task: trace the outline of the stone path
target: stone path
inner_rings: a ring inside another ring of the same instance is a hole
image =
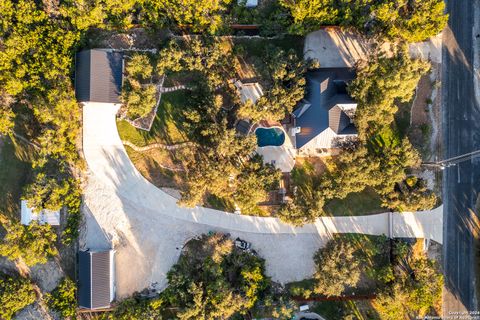
[[[114,247],[117,253],[116,260],[117,288],[119,296],[126,296],[155,282],[162,286],[166,286],[166,273],[178,258],[183,244],[190,238],[212,230],[230,233],[232,237],[240,237],[251,242],[253,246],[266,260],[267,271],[274,280],[282,283],[299,280],[311,275],[314,270],[312,255],[319,247],[323,246],[334,233],[361,233],[375,235],[385,234],[394,237],[425,237],[441,242],[442,236],[442,209],[417,213],[386,213],[377,215],[348,217],[326,217],[318,219],[314,224],[296,227],[283,223],[279,219],[239,215],[201,207],[189,208],[178,207],[176,199],[149,183],[136,169],[128,157],[117,131],[115,117],[118,107],[110,104],[89,103],[83,107],[83,148],[89,171],[89,178],[84,197],[84,210],[87,228],[86,241],[81,245],[91,248]]]

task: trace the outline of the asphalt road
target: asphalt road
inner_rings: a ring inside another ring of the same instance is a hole
[[[475,99],[473,75],[473,37],[472,30],[474,23],[474,19],[480,19],[474,16],[473,4],[475,0],[448,0],[447,9],[450,16],[448,27],[444,34],[443,67],[443,119],[444,159],[452,157],[480,149],[480,108]],[[444,172],[444,187],[443,191],[444,211],[444,263],[445,287],[443,301],[443,312],[446,319],[460,312],[477,310],[475,291],[475,256],[473,231],[475,203],[480,186],[480,166],[479,157],[448,168]]]

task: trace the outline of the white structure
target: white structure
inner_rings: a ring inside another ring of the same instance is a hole
[[[238,4],[243,4],[248,8],[253,8],[258,6],[258,0],[238,0]]]
[[[38,213],[35,213],[32,208],[28,208],[26,200],[21,200],[21,223],[24,225],[29,225],[31,221],[35,220],[39,222],[39,224],[43,224],[47,223],[50,225],[56,226],[60,225],[60,211],[43,210]]]
[[[262,95],[263,97],[263,91],[259,83],[257,82],[247,83],[243,83],[243,82],[239,80],[234,83],[234,84],[239,92],[240,96],[241,102],[244,103],[248,100],[252,101],[254,104]]]

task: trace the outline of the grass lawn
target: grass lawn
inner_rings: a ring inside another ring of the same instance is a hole
[[[379,317],[374,309],[371,304],[370,300],[352,300],[348,301],[327,301],[315,302],[312,308],[310,308],[310,311],[317,313],[327,319],[332,320],[352,319],[365,320],[379,319]]]
[[[162,94],[160,104],[154,122],[150,131],[139,130],[132,126],[127,122],[122,120],[117,122],[117,127],[122,140],[127,140],[138,146],[145,146],[153,143],[172,144],[177,144],[187,141],[185,135],[182,131],[182,126],[183,118],[182,111],[188,102],[188,97],[189,95],[187,90],[180,90]]]
[[[31,168],[29,161],[32,153],[32,149],[21,143],[13,140],[7,137],[0,140],[0,212],[11,218],[19,217],[20,203],[20,199],[24,185],[27,183]]]
[[[337,216],[343,216],[360,215],[380,213],[386,211],[386,209],[381,207],[381,201],[379,195],[373,190],[368,188],[363,191],[358,193],[350,193],[346,198],[342,199],[334,199],[328,202],[324,207],[325,212],[330,215]]]
[[[235,45],[241,45],[245,50],[246,55],[251,56],[255,56],[260,57],[264,54],[266,46],[270,44],[274,45],[281,48],[285,50],[294,49],[296,53],[299,58],[303,58],[304,41],[304,37],[291,35],[287,35],[280,38],[273,39],[259,38],[237,38],[233,40]]]

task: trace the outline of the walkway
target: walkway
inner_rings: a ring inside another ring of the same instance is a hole
[[[300,280],[311,275],[314,270],[312,255],[320,247],[326,243],[333,233],[362,233],[375,235],[386,234],[395,237],[426,237],[441,242],[442,236],[442,209],[438,208],[432,212],[409,214],[385,214],[351,217],[326,217],[303,227],[293,227],[277,219],[238,215],[201,207],[183,208],[178,206],[175,199],[148,182],[136,169],[130,161],[117,131],[115,117],[118,107],[108,104],[90,103],[83,108],[83,144],[85,157],[89,168],[89,180],[85,190],[85,208],[87,232],[84,246],[95,248],[107,247],[113,244],[117,253],[116,266],[118,296],[125,296],[156,281],[162,286],[166,285],[166,273],[178,258],[183,244],[190,238],[211,230],[228,232],[234,237],[240,237],[252,243],[254,248],[266,259],[267,271],[274,281],[285,282]]]

